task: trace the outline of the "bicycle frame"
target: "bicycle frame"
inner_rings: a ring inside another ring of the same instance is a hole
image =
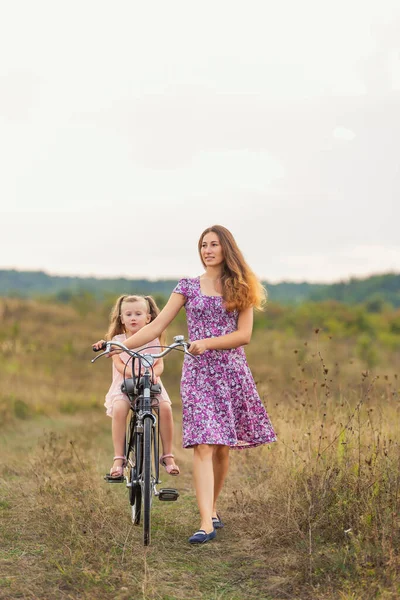
[[[130,488],[129,492],[130,502],[132,509],[132,520],[137,526],[140,522],[142,503],[144,507],[144,521],[149,521],[144,523],[144,544],[148,545],[150,538],[150,531],[149,514],[152,496],[159,496],[156,486],[159,482],[159,429],[158,425],[159,417],[158,406],[153,406],[151,391],[152,391],[150,365],[145,368],[141,382],[138,396],[128,393],[131,403],[132,414],[128,427],[126,442],[126,453],[128,473],[126,486]],[[146,443],[146,436],[150,438],[150,444]],[[145,460],[146,452],[151,455]]]
[[[181,347],[185,354],[192,356],[188,350],[189,344],[185,342],[183,336],[174,336],[174,342],[159,354],[143,354],[129,349],[121,343],[116,341],[105,342],[105,351],[92,360],[92,363],[102,356],[108,355],[115,346],[126,352],[133,358],[140,358],[140,370],[144,366],[144,374],[138,378],[138,386],[135,379],[125,379],[121,389],[130,398],[132,412],[126,435],[126,453],[128,474],[117,479],[106,475],[105,480],[112,483],[125,482],[129,492],[129,499],[132,509],[132,520],[137,526],[140,522],[143,507],[143,535],[144,545],[150,545],[150,512],[153,496],[157,496],[161,500],[175,501],[180,494],[174,488],[166,488],[157,490],[156,485],[160,483],[159,476],[159,413],[152,404],[152,396],[161,392],[161,387],[151,383],[152,368],[156,359],[164,356],[173,349]]]

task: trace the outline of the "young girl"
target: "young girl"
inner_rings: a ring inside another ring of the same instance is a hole
[[[217,225],[207,229],[201,234],[198,246],[200,256],[205,272],[199,277],[180,280],[166,305],[156,319],[124,342],[129,347],[142,346],[159,335],[172,321],[184,305],[186,310],[190,340],[190,351],[197,359],[185,355],[181,385],[181,392],[183,407],[183,446],[194,449],[193,476],[200,516],[200,529],[189,538],[189,543],[198,544],[207,542],[216,536],[216,529],[223,527],[216,504],[228,471],[229,449],[250,448],[277,440],[274,431],[257,392],[254,380],[247,363],[243,346],[250,342],[253,322],[253,308],[261,308],[265,298],[265,292],[246,262],[231,233],[224,227]]]
[[[121,392],[124,374],[126,378],[132,377],[131,360],[125,370],[126,364],[130,358],[127,352],[113,356],[113,379],[105,400],[106,414],[112,418],[112,436],[114,448],[114,462],[109,476],[118,478],[122,476],[126,460],[124,454],[126,421],[130,408],[130,402],[127,395]],[[126,338],[135,334],[147,324],[153,321],[160,312],[153,298],[149,296],[124,295],[118,299],[111,313],[107,338],[125,343]],[[163,371],[163,359],[157,359],[154,364],[153,371],[156,383],[161,384],[161,394],[157,397],[159,401],[160,421],[160,433],[164,453],[160,458],[160,462],[165,468],[168,474],[179,475],[179,467],[175,464],[172,452],[173,430],[173,419],[170,399],[160,379],[160,375]],[[139,346],[161,346],[158,337],[163,338],[162,331],[146,344]],[[159,352],[156,348],[149,352]]]

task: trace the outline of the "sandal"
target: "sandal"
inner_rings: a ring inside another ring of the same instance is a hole
[[[159,460],[160,464],[164,467],[168,475],[176,476],[180,474],[180,470],[178,466],[176,464],[168,465],[166,464],[165,459],[166,458],[174,458],[174,454],[165,454],[161,456]]]
[[[114,462],[116,460],[121,460],[123,461],[121,465],[117,466],[111,468],[109,475],[110,478],[114,478],[117,479],[123,477],[124,466],[125,467],[127,463],[126,458],[125,456],[114,456],[113,458]]]

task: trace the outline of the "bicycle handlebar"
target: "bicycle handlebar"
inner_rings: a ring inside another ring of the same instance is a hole
[[[151,367],[156,359],[164,357],[167,354],[174,349],[182,346],[184,353],[194,358],[198,358],[189,352],[189,348],[190,344],[184,340],[184,336],[179,335],[174,337],[174,342],[159,353],[152,353],[138,352],[128,348],[120,342],[116,341],[108,341],[103,344],[101,348],[93,348],[93,351],[97,352],[104,349],[106,350],[90,361],[93,363],[103,356],[107,355],[112,349],[112,346],[117,346],[132,357],[137,357],[145,360],[149,365]],[[147,348],[143,348],[144,352]]]
[[[92,350],[95,352],[99,352],[100,350],[104,350],[106,347],[108,342],[104,341],[101,347],[98,348],[92,347]]]

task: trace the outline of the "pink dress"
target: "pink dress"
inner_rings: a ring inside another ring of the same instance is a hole
[[[114,402],[121,400],[126,402],[130,405],[129,399],[127,395],[121,392],[121,385],[123,382],[123,375],[118,371],[112,362],[112,373],[113,379],[109,390],[106,396],[104,405],[106,408],[106,414],[111,417],[112,417]],[[146,353],[146,348],[148,353],[157,353],[161,351],[160,347],[160,342],[157,338],[143,348],[134,350]],[[172,403],[160,379],[158,381],[161,386],[161,395],[156,396],[160,402]],[[126,334],[120,334],[113,337],[113,340],[123,343],[127,338]],[[126,364],[130,357],[125,351],[118,355],[125,364]]]

